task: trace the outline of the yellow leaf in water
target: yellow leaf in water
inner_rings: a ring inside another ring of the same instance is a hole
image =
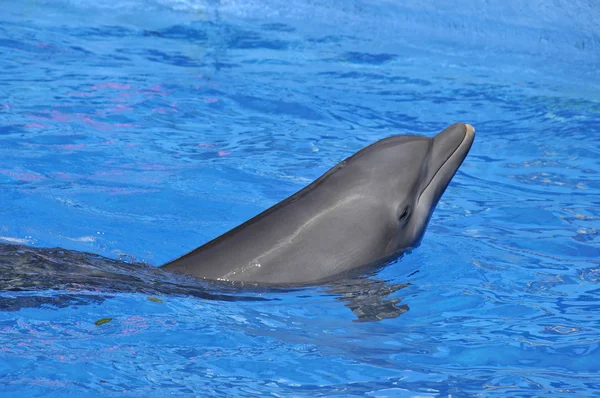
[[[97,320],[95,323],[96,326],[99,326],[107,323],[111,321],[112,321],[113,318],[104,318]]]
[[[163,303],[164,302],[160,299],[155,297],[148,297],[148,301],[149,300],[153,302],[159,303]]]

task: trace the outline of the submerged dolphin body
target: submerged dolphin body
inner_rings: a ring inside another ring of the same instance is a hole
[[[407,250],[419,244],[434,209],[450,181],[465,158],[474,140],[474,128],[467,124],[455,123],[432,138],[409,135],[393,136],[379,141],[363,149],[334,167],[310,185],[237,227],[183,256],[162,266],[167,270],[208,279],[253,282],[264,284],[309,284],[321,282],[370,265],[382,265],[398,257]]]

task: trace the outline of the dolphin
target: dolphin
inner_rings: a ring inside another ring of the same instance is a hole
[[[323,283],[350,273],[384,265],[419,245],[437,203],[470,150],[476,132],[470,124],[455,123],[431,138],[413,135],[395,135],[371,144],[335,166],[308,186],[242,224],[198,248],[162,266],[166,270],[206,279],[245,282],[272,285],[306,285]]]

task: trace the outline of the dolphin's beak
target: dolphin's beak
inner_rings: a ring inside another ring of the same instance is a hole
[[[457,123],[450,126],[432,138],[433,142],[428,163],[428,183],[422,191],[419,200],[419,205],[424,204],[428,205],[433,209],[454,175],[467,155],[472,145],[475,135],[475,130],[471,125],[462,123]]]

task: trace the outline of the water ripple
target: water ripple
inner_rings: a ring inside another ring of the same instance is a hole
[[[0,107],[0,394],[115,396],[236,396],[259,395],[329,396],[596,396],[598,392],[600,244],[600,104],[597,97],[597,14],[588,0],[548,5],[489,2],[485,8],[473,1],[460,14],[454,1],[415,6],[409,2],[321,0],[312,2],[168,0],[15,2],[0,18]],[[373,275],[314,288],[270,290],[218,285],[173,276],[152,268],[206,242],[297,191],[345,157],[381,138],[398,133],[432,135],[453,121],[471,122],[478,129],[475,144],[435,211],[421,247]]]

